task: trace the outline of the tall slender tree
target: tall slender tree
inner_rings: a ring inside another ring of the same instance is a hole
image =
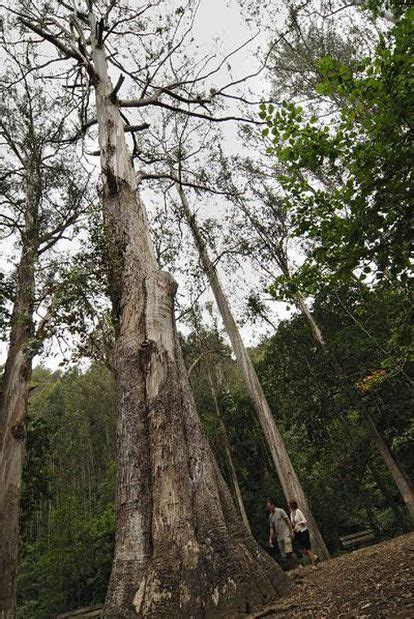
[[[252,183],[253,195],[258,201],[244,199],[236,194],[237,207],[249,222],[253,235],[250,239],[250,251],[257,265],[265,269],[267,276],[273,277],[275,283],[269,287],[293,304],[303,316],[317,346],[330,360],[341,388],[346,392],[348,401],[352,403],[360,413],[365,427],[398,489],[412,518],[414,514],[414,492],[397,461],[393,455],[370,413],[365,398],[361,396],[357,388],[341,364],[340,359],[329,351],[326,337],[321,326],[311,310],[307,298],[296,281],[289,248],[293,235],[292,225],[283,203],[283,197],[276,194],[268,185],[268,180],[264,179],[258,170],[249,164],[244,174],[258,175]]]
[[[369,289],[361,280],[361,274],[376,273],[371,286],[377,287],[386,273],[393,284],[409,295],[407,283],[410,273],[410,217],[411,213],[409,160],[413,149],[407,88],[412,72],[411,64],[406,61],[412,48],[412,16],[405,6],[397,7],[390,3],[397,21],[383,41],[374,40],[368,55],[357,59],[362,70],[356,69],[358,65],[341,58],[340,33],[331,33],[331,55],[322,46],[306,56],[302,43],[311,37],[299,12],[294,22],[295,42],[291,74],[299,70],[298,62],[307,58],[308,68],[319,81],[307,89],[310,96],[326,94],[325,100],[340,108],[340,115],[331,114],[331,129],[315,116],[308,118],[298,105],[284,103],[276,112],[274,106],[263,105],[261,115],[268,123],[262,134],[271,136],[272,147],[267,151],[278,158],[277,165],[283,169],[278,179],[284,190],[278,197],[269,191],[276,222],[282,222],[280,238],[273,242],[261,221],[252,214],[250,219],[272,261],[282,273],[273,286],[273,291],[280,291],[293,301],[303,315],[319,348],[326,354],[330,354],[321,328],[310,311],[303,291],[312,287],[314,293],[322,281],[359,282],[362,300]],[[368,408],[367,403],[342,367],[340,357],[330,356],[338,378],[349,399],[358,410],[372,440],[378,450],[412,517],[414,513],[414,491],[387,445]],[[288,235],[306,237],[308,246],[302,266],[294,273],[289,264],[284,241]],[[381,1],[368,5],[376,17],[386,7]],[[342,87],[344,71],[347,73],[346,86]]]
[[[192,232],[193,238],[199,252],[201,261],[208,279],[227,332],[231,341],[234,352],[247,389],[251,398],[267,441],[277,473],[287,501],[294,497],[298,501],[306,516],[312,536],[313,546],[322,559],[329,558],[329,553],[312,513],[306,496],[290,459],[281,435],[271,411],[251,360],[241,337],[240,332],[219,279],[216,267],[209,255],[206,246],[199,229],[195,215],[192,211],[178,176],[177,189],[180,198],[182,211],[185,219]]]
[[[20,253],[13,278],[14,284],[10,301],[13,306],[9,328],[8,349],[4,372],[0,405],[0,615],[13,618],[15,611],[15,581],[18,550],[19,508],[22,470],[25,452],[27,406],[32,362],[48,332],[56,299],[52,300],[54,286],[48,263],[51,251],[76,222],[85,209],[87,183],[69,161],[73,154],[68,152],[64,140],[66,130],[64,115],[71,109],[61,100],[57,117],[56,104],[33,79],[25,62],[19,59],[19,50],[26,59],[31,52],[31,45],[22,50],[16,49],[10,56],[5,52],[7,73],[3,76],[0,132],[4,156],[1,166],[0,193],[3,209],[0,219],[0,227],[16,238]],[[43,318],[36,320],[35,311],[43,312]]]

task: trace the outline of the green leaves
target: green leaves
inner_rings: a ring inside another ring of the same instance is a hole
[[[412,162],[414,158],[413,134],[414,50],[414,7],[405,7],[398,22],[388,35],[379,36],[375,53],[349,68],[331,55],[322,56],[317,63],[320,81],[315,88],[315,95],[331,98],[338,105],[338,113],[326,119],[307,114],[293,102],[284,102],[276,108],[262,104],[261,113],[268,126],[263,132],[264,137],[273,141],[273,147],[265,151],[283,164],[283,173],[277,179],[285,192],[287,206],[296,236],[304,237],[312,242],[307,262],[319,265],[319,272],[346,279],[356,273],[380,283],[385,273],[406,285],[412,274],[413,249],[412,244],[414,214]]]

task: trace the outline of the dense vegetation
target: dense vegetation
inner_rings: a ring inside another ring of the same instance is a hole
[[[114,529],[115,412],[113,379],[106,368],[96,365],[85,371],[71,370],[53,373],[38,367],[34,373],[30,407],[30,419],[22,517],[22,545],[19,575],[20,617],[42,617],[79,605],[103,601],[112,558]],[[347,404],[347,398],[332,369],[328,355],[317,351],[303,318],[295,316],[280,325],[276,333],[251,352],[257,369],[319,523],[331,551],[340,552],[339,536],[371,526],[379,537],[393,536],[410,526],[402,501],[362,427],[357,412]],[[395,319],[404,303],[400,295],[385,291],[370,294],[363,304],[354,290],[343,290],[316,302],[314,312],[332,341],[330,351],[341,350],[343,367],[349,368],[356,383],[363,385],[377,423],[407,473],[413,470],[413,366],[407,363],[402,372],[382,371]],[[206,363],[215,370],[220,409],[232,446],[232,453],[253,533],[265,547],[267,538],[266,499],[275,495],[283,506],[283,496],[258,424],[234,363],[219,333],[210,330],[202,334],[213,354],[202,356],[191,375],[197,405],[224,474],[228,478],[227,466],[214,417],[212,396],[206,376]],[[200,357],[200,335],[195,332],[183,340],[188,367]]]

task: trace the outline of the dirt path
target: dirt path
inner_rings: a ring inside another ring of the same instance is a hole
[[[390,619],[414,618],[414,532],[379,544],[355,551],[323,563],[316,572],[306,568],[300,571],[296,570],[291,576],[296,584],[293,593],[268,609],[250,616],[251,618],[266,617],[284,618],[289,617],[314,618],[371,618],[386,617]]]
[[[321,564],[316,573],[309,568],[288,573],[295,584],[292,594],[259,613],[252,614],[247,617],[251,619],[262,617],[281,619],[295,617],[303,619],[341,619],[376,619],[381,617],[389,619],[414,619],[414,532],[376,545],[349,553]],[[57,619],[66,619],[97,618],[102,616],[102,606],[58,614]]]

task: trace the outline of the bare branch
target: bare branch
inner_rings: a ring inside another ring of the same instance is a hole
[[[210,350],[206,350],[201,353],[192,363],[189,367],[187,371],[189,378],[191,374],[195,368],[200,362],[204,356],[206,356],[210,354],[219,354],[223,356],[226,356],[221,349],[212,349]]]
[[[150,106],[163,108],[178,113],[197,118],[199,118],[213,122],[227,122],[231,121],[238,122],[243,122],[262,126],[266,122],[243,117],[231,116],[217,117],[170,105],[164,102],[162,102],[154,98],[149,98],[145,99],[120,100],[119,103],[120,107],[127,108],[136,108]],[[193,104],[199,104],[196,99]]]
[[[125,79],[125,75],[120,75],[117,82],[114,88],[109,97],[112,102],[116,103],[117,98],[117,94],[122,86],[123,83]]]
[[[76,60],[87,69],[88,73],[95,78],[97,77],[94,69],[92,65],[79,50],[77,50],[72,47],[68,47],[61,42],[54,34],[47,30],[39,27],[34,23],[23,17],[19,17],[20,22],[27,28],[51,43],[67,57],[72,58]]]
[[[124,131],[127,132],[137,132],[145,130],[149,128],[151,126],[147,123],[145,122],[138,125],[127,125],[124,127]]]
[[[172,181],[174,183],[179,183],[180,185],[192,188],[196,190],[204,191],[215,194],[220,195],[229,195],[229,192],[223,191],[218,190],[208,186],[199,184],[189,181],[185,181],[179,178],[171,173],[139,173],[138,178],[139,182],[143,180],[161,180],[163,179]]]

